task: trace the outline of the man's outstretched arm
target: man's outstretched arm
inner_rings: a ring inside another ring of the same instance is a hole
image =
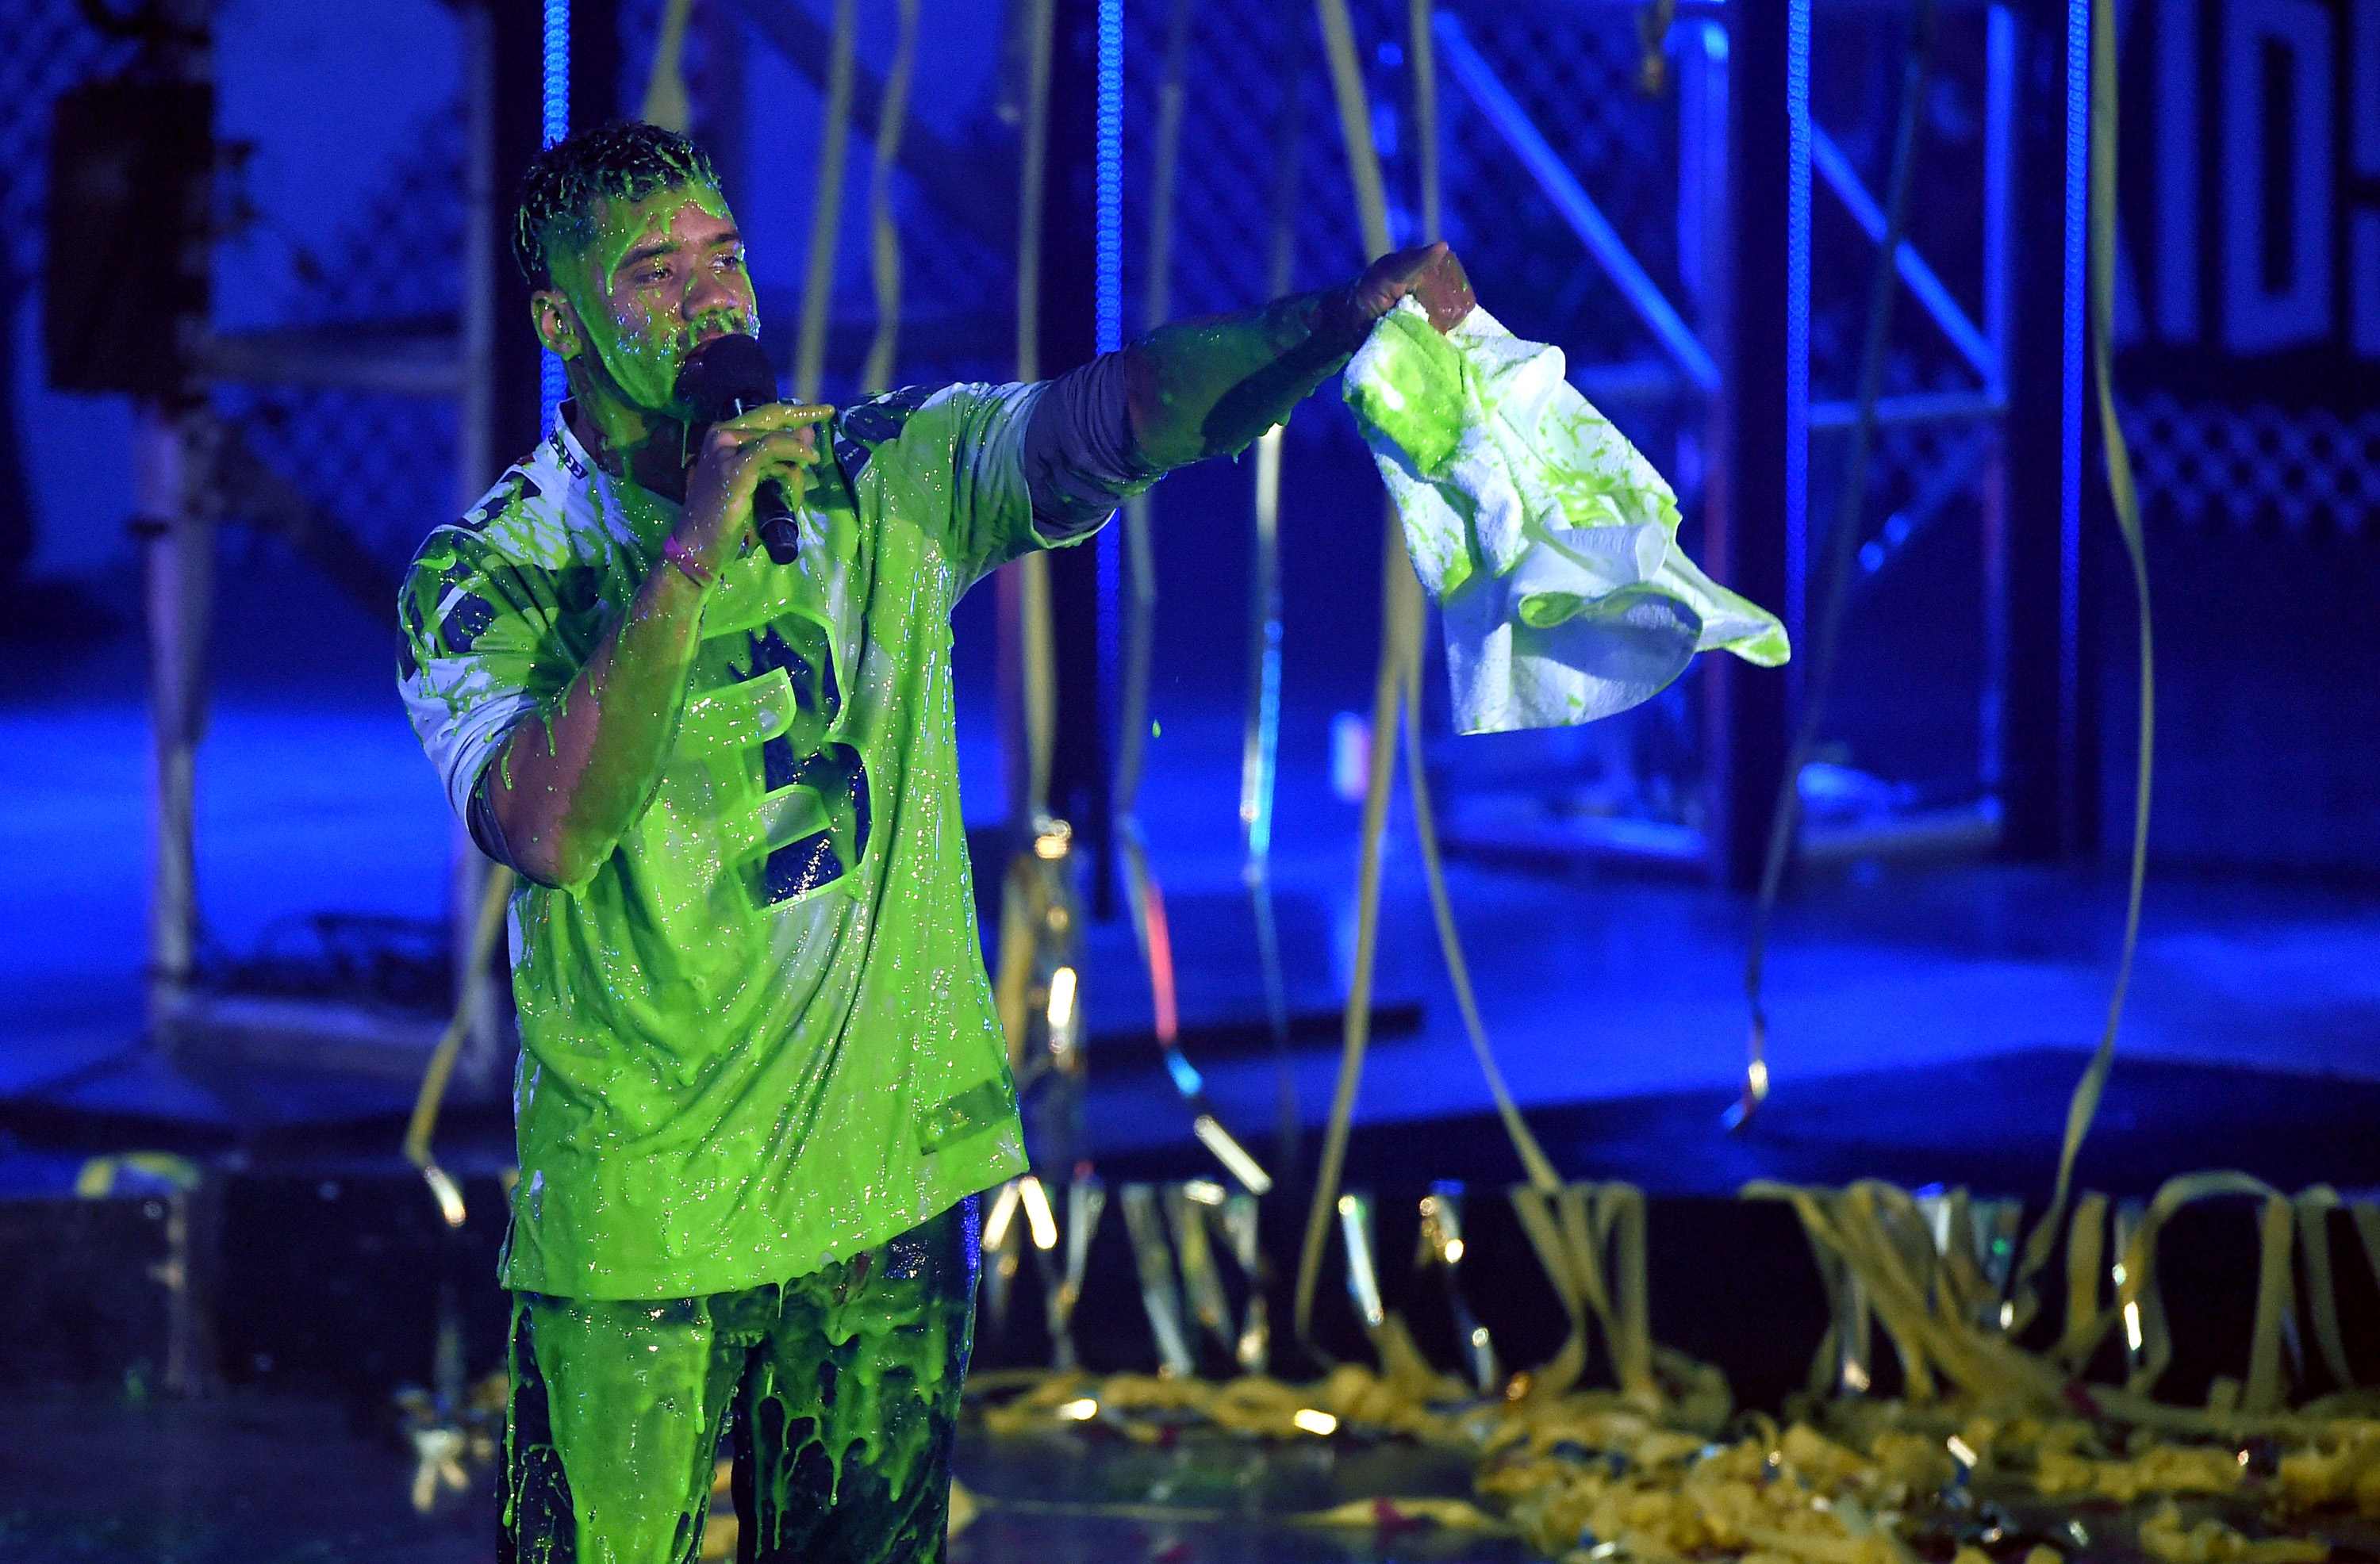
[[[1375,262],[1355,280],[1332,290],[1281,298],[1254,312],[1186,321],[1158,329],[1123,348],[1130,426],[1139,454],[1148,466],[1166,470],[1215,455],[1238,453],[1280,421],[1360,347],[1375,321],[1410,294],[1422,304],[1439,331],[1449,330],[1469,313],[1475,300],[1460,261],[1443,242],[1391,253]]]
[[[1453,328],[1473,308],[1471,289],[1457,258],[1441,243],[1392,253],[1340,288],[1282,298],[1256,310],[1172,323],[1055,379],[1038,399],[1025,436],[1023,455],[1037,534],[1043,543],[1068,543],[1094,529],[1124,496],[1139,493],[1162,473],[1210,456],[1236,454],[1282,419],[1328,377],[1342,369],[1378,319],[1409,295],[1421,302],[1440,332]]]

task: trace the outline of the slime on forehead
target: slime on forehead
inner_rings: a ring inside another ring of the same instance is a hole
[[[552,268],[555,285],[570,301],[591,346],[614,382],[639,406],[660,411],[673,406],[678,334],[690,323],[680,320],[674,306],[661,319],[650,315],[625,333],[612,305],[612,291],[622,265],[632,249],[668,237],[681,212],[691,207],[722,221],[733,221],[726,200],[715,185],[698,179],[656,189],[634,203],[607,196],[597,202],[588,236],[555,232],[550,238],[562,263]],[[741,323],[744,330],[757,330],[756,318]]]

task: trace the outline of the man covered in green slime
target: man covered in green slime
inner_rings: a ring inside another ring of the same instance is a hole
[[[953,1425],[970,1341],[979,1192],[1024,1170],[1016,1105],[976,931],[955,767],[950,612],[970,585],[1033,549],[1077,544],[1166,470],[1245,447],[1343,364],[1380,314],[1413,294],[1443,331],[1471,308],[1460,266],[1441,245],[1390,256],[1343,287],[1163,329],[1045,383],[904,389],[844,409],[776,403],[703,429],[675,395],[678,368],[701,343],[759,329],[743,245],[706,155],[674,133],[632,123],[580,132],[540,155],[524,179],[514,236],[541,342],[566,364],[569,394],[545,438],[461,520],[430,535],[403,588],[400,686],[415,727],[479,846],[519,874],[508,925],[522,1048],[515,1090],[520,1169],[501,1279],[514,1292],[504,1553],[512,1560],[663,1564],[695,1557],[723,1427],[736,1425],[735,1494],[745,1560],[915,1560],[942,1556]],[[784,566],[753,545],[755,490],[772,479],[795,502],[802,546]]]

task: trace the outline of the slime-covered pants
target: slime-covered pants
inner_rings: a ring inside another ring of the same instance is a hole
[[[941,1559],[944,1550],[953,1436],[970,1346],[978,1254],[977,1205],[972,1197],[892,1242],[786,1283],[724,1294],[647,1302],[596,1302],[516,1292],[512,1319],[504,1564],[682,1564],[698,1557],[722,1431],[735,1427],[733,1477],[740,1560],[869,1564]]]

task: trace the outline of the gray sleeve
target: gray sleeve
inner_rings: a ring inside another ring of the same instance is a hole
[[[1065,543],[1097,529],[1123,499],[1144,492],[1162,471],[1139,454],[1131,432],[1123,352],[1107,353],[1049,382],[1030,414],[1024,438],[1023,461],[1036,530],[1051,544]]]

